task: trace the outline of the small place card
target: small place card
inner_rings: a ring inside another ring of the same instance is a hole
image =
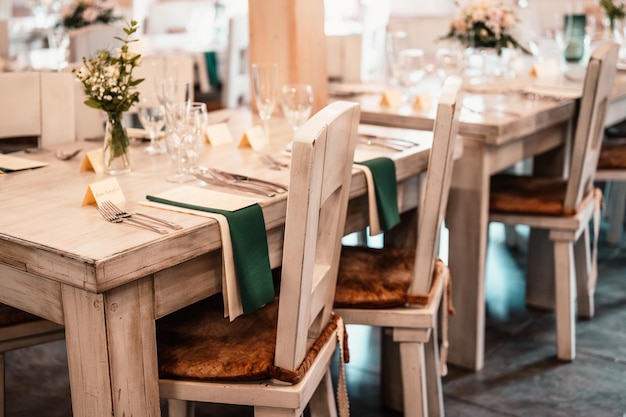
[[[415,111],[426,111],[430,109],[432,105],[432,100],[429,94],[420,94],[415,97],[415,98],[413,102],[412,107]]]
[[[554,59],[547,59],[547,60],[534,63],[531,69],[529,74],[531,78],[539,79],[545,81],[558,81],[560,77],[560,71],[559,64],[558,60]]]
[[[234,141],[233,137],[226,123],[216,123],[218,124],[209,125],[206,129],[206,141],[212,145],[218,145],[223,144],[235,142]]]
[[[101,148],[86,153],[79,169],[79,172],[89,171],[93,171],[97,173],[104,173],[103,158],[103,149]]]
[[[239,148],[250,147],[256,151],[260,151],[267,147],[269,143],[268,139],[265,135],[264,131],[262,127],[257,125],[250,128],[245,131],[239,143]]]
[[[397,90],[386,90],[383,94],[381,98],[380,105],[384,107],[389,107],[394,108],[402,106],[403,102],[401,92]]]
[[[105,180],[90,184],[85,194],[82,204],[82,206],[89,205],[95,203],[99,206],[104,201],[109,201],[115,204],[125,202],[125,197],[117,180],[117,179],[113,177]]]

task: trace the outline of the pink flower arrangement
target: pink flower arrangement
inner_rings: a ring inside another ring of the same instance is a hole
[[[519,43],[512,34],[515,27],[518,23],[518,19],[513,10],[505,6],[501,0],[472,0],[464,6],[461,10],[450,22],[450,30],[443,38],[457,40],[466,47],[496,48],[499,55],[503,48],[511,47],[519,49],[526,53],[531,53]],[[460,7],[458,1],[456,6]]]
[[[86,0],[76,0],[62,9],[61,13],[63,26],[68,29],[76,29],[93,24],[99,23],[108,24],[120,19],[121,18],[114,14],[114,3],[110,1]]]

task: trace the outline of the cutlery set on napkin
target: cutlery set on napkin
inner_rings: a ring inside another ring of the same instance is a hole
[[[231,173],[207,167],[199,166],[192,171],[194,176],[198,179],[206,183],[221,186],[225,186],[240,190],[259,194],[268,197],[272,197],[278,194],[286,193],[288,191],[287,187],[281,184],[247,176],[245,175]]]

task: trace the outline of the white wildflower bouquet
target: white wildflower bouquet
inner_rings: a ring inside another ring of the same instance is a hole
[[[500,0],[472,0],[466,4],[450,22],[450,30],[443,38],[457,40],[466,47],[495,48],[500,55],[503,48],[514,48],[519,49],[525,53],[530,54],[530,52],[517,41],[513,35],[513,30],[519,21],[515,13]],[[457,7],[461,7],[457,1]]]
[[[125,38],[115,37],[123,44],[116,54],[106,50],[98,51],[95,57],[89,58],[83,57],[84,66],[73,71],[77,79],[82,83],[84,91],[87,97],[85,104],[90,107],[103,110],[108,113],[121,113],[129,110],[133,104],[139,101],[139,92],[134,88],[144,80],[142,79],[134,79],[132,74],[133,70],[140,62],[141,55],[130,50],[129,44],[138,40],[129,38],[138,30],[137,22],[133,20],[124,28]]]

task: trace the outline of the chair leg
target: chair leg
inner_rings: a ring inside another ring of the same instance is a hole
[[[337,417],[337,413],[330,370],[329,370],[321,381],[310,401],[310,405],[311,417]]]
[[[572,361],[575,357],[575,274],[573,242],[568,240],[555,240],[554,243],[556,314],[557,354],[558,359],[566,361]]]
[[[254,407],[254,417],[302,417],[304,413],[299,413],[293,409],[288,409],[269,407]]]
[[[589,227],[586,227],[582,234],[574,244],[575,273],[577,286],[578,316],[582,318],[592,318],[595,313],[594,297],[595,285],[591,288],[590,277],[591,279],[591,268],[590,235]]]
[[[428,408],[426,392],[425,354],[423,343],[407,342],[400,342],[401,372],[402,376],[404,415],[415,417],[428,417]]]
[[[619,246],[621,239],[621,235],[622,231],[626,205],[626,182],[620,181],[616,181],[612,183],[608,206],[611,206],[610,221],[610,226],[607,238],[607,242],[612,245]]]
[[[169,417],[194,417],[194,403],[190,401],[181,400],[173,399],[168,399],[168,407]]]
[[[437,326],[434,326],[430,339],[424,346],[425,352],[426,393],[427,397],[428,417],[444,417],[443,391],[442,387],[439,357],[439,350],[437,330]],[[441,308],[447,308],[445,306]]]

